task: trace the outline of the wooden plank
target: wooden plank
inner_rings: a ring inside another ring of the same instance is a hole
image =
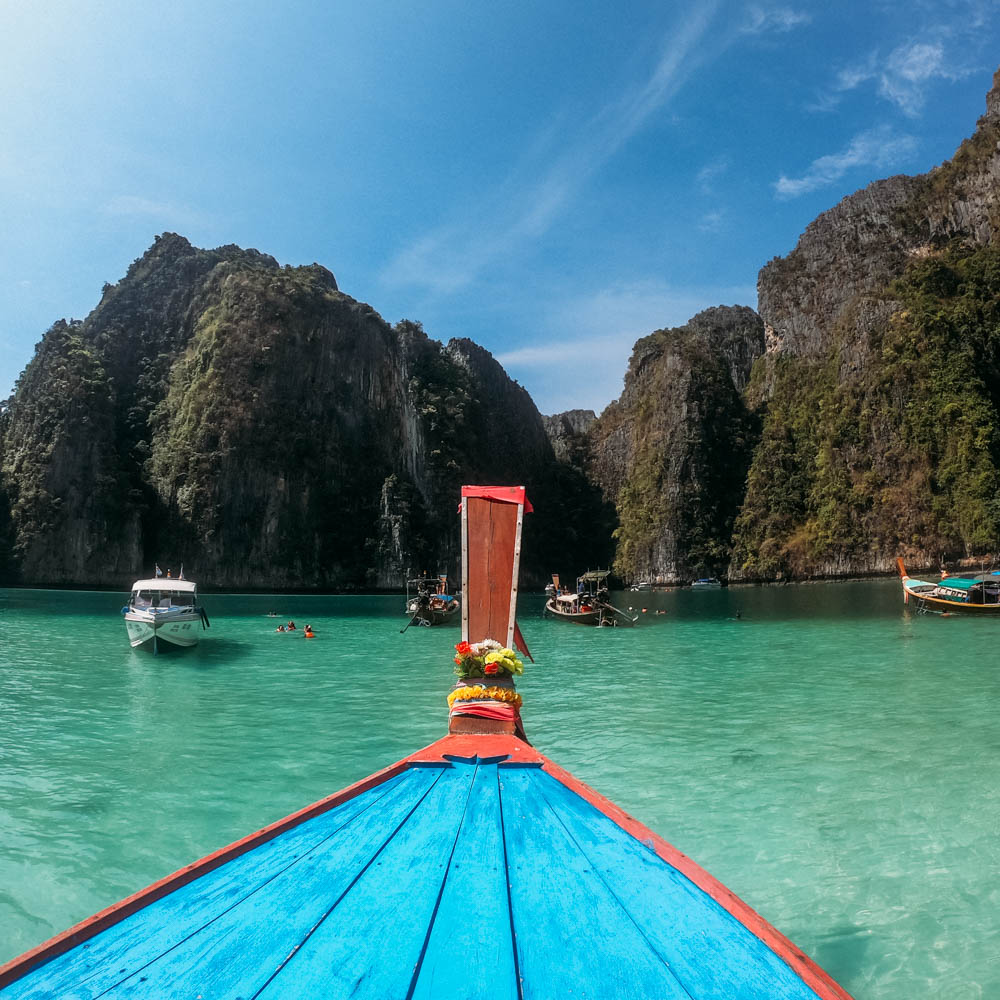
[[[130,965],[104,965],[103,977],[112,976],[111,982],[88,981],[73,992],[55,988],[41,996],[130,997],[252,995],[331,903],[331,895],[344,890],[361,867],[370,860],[440,774],[440,769],[415,768],[367,810],[356,813],[349,822],[231,906],[200,908],[197,896],[189,900],[196,911],[194,932],[179,940],[173,926],[156,926],[147,934],[141,920],[127,920],[114,929],[141,942]],[[239,885],[242,857],[231,866],[228,874]],[[135,917],[154,916],[160,904],[155,904]]]
[[[468,583],[462,598],[468,609],[468,641],[475,642],[489,637],[504,642],[512,624],[510,606],[519,505],[490,500],[478,497],[463,497],[463,506],[467,528]]]
[[[633,921],[640,926],[654,948],[662,955],[688,994],[698,1000],[725,996],[729,1000],[815,1000],[816,996],[780,957],[700,888],[599,811],[550,776],[536,771],[532,779],[552,813],[550,821],[562,825],[582,856],[608,886]]]
[[[497,767],[495,763],[477,767],[455,854],[433,923],[411,1000],[439,1000],[444,997],[460,997],[464,1000],[516,1000],[518,994],[507,887],[506,864],[503,844]]]
[[[675,847],[609,800],[550,760],[543,757],[543,769],[574,793],[589,803],[640,842],[648,845],[657,855],[692,881],[785,961],[822,1000],[852,1000],[851,996],[811,959],[734,893]],[[433,750],[436,744],[425,749]]]
[[[560,823],[555,822],[539,789],[538,768],[501,768],[500,782],[514,930],[525,1000],[578,996],[613,997],[617,1000],[691,1000],[662,959],[576,846]]]
[[[316,816],[359,796],[403,771],[408,765],[404,759],[333,794],[287,816],[175,872],[66,930],[0,967],[0,989],[20,979],[46,962],[80,945],[134,913],[205,875],[216,868]]]
[[[176,949],[144,971],[145,981],[136,976],[107,994],[110,1000],[142,1000],[162,996],[256,996],[338,902],[368,865],[374,865],[387,844],[392,842],[444,772],[431,768],[416,768],[406,773],[406,780],[369,812],[233,909],[220,916],[182,948]]]
[[[398,776],[336,808],[311,819],[215,869],[117,923],[73,949],[51,960],[0,992],[1,998],[42,998],[97,995],[146,965],[152,956],[168,951],[316,848],[390,794],[403,778]]]
[[[469,795],[474,769],[466,765],[447,768],[438,782],[372,864],[326,914],[259,995],[260,1000],[286,1000],[290,997],[350,997],[354,1000],[406,998],[448,870]]]

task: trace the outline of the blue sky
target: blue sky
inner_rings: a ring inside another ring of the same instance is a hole
[[[323,263],[347,294],[371,304],[387,321],[419,320],[435,339],[468,336],[492,352],[546,414],[577,406],[599,410],[618,395],[634,340],[715,304],[756,304],[756,271],[773,256],[786,254],[814,216],[878,176],[922,172],[948,158],[973,129],[1000,58],[1000,0],[809,3],[515,0],[479,5],[449,0],[343,2],[173,0],[168,4],[52,0],[45,4],[3,4],[0,18],[0,398],[7,393],[47,328],[60,317],[83,318],[159,232],[177,231],[202,248],[234,243],[271,253],[283,264]]]

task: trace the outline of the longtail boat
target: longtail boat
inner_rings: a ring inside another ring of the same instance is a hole
[[[434,626],[448,622],[453,618],[460,608],[460,600],[448,592],[446,575],[431,578],[423,577],[407,580],[407,589],[405,605],[405,613],[410,619],[410,625]]]
[[[561,594],[557,592],[547,598],[543,612],[558,620],[578,624],[601,627],[620,626],[632,626],[639,617],[622,611],[610,604],[607,582],[611,571],[603,570],[588,571],[577,578],[577,588],[575,592]]]
[[[944,574],[937,581],[925,581],[908,576],[902,557],[897,559],[905,603],[913,601],[918,613],[958,614],[969,614],[988,617],[1000,616],[1000,573],[995,572],[976,574],[969,576]]]
[[[462,493],[463,585],[462,642],[455,647],[458,679],[450,697],[449,733],[430,746],[169,876],[0,968],[1,1000],[53,998],[287,1000],[318,998],[529,1000],[563,997],[689,1000],[851,1000],[846,992],[751,908],[672,846],[540,753],[524,737],[514,680],[523,665],[513,648],[528,655],[514,618],[521,529],[526,499],[521,487],[464,487]]]

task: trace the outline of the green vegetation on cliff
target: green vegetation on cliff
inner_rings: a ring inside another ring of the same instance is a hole
[[[88,552],[65,552],[51,542],[68,523],[84,517],[104,526],[119,522],[127,496],[126,484],[116,465],[113,399],[105,366],[97,351],[83,336],[81,323],[59,321],[46,334],[18,383],[15,396],[33,398],[31,408],[13,407],[6,415],[0,483],[9,503],[9,534],[13,537],[12,554],[17,564],[32,567],[37,561],[49,561],[58,579],[69,579],[71,562]],[[69,442],[72,436],[82,432],[86,437],[77,447]]]
[[[827,357],[818,361],[788,358],[777,361],[772,394],[765,407],[762,438],[750,469],[746,499],[735,529],[734,569],[749,578],[770,578],[883,564],[899,552],[942,558],[996,550],[1000,537],[997,408],[1000,397],[1000,250],[957,242],[916,257],[877,302],[856,303],[881,306],[882,322],[863,326],[851,309],[838,322]]]
[[[615,571],[626,580],[647,579],[673,582],[722,573],[728,565],[733,522],[742,500],[746,472],[758,432],[756,417],[747,409],[738,389],[753,361],[763,350],[763,326],[754,312],[746,307],[721,307],[700,313],[684,327],[659,331],[635,343],[622,399],[608,407],[590,431],[593,473],[617,507]]]
[[[164,234],[116,285],[106,285],[99,304],[83,323],[59,323],[46,335],[0,422],[0,574],[30,583],[126,585],[154,564],[184,563],[206,586],[321,589],[400,586],[406,571],[458,571],[458,487],[474,481],[524,483],[539,510],[525,534],[538,533],[523,562],[526,579],[542,580],[554,550],[574,565],[586,559],[591,536],[572,538],[562,523],[592,486],[555,459],[534,403],[487,352],[468,341],[434,342],[413,322],[391,327],[370,307],[341,293],[332,274],[318,265],[283,269],[269,256],[232,246],[200,251],[175,234]]]

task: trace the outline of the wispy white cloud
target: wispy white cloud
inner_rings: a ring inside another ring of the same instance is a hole
[[[704,232],[715,233],[721,231],[724,218],[724,213],[720,211],[712,211],[703,215],[698,225],[700,230]]]
[[[382,280],[391,285],[417,285],[439,294],[452,293],[468,285],[492,263],[544,234],[582,188],[673,96],[698,67],[703,56],[701,46],[717,9],[718,1],[701,5],[680,25],[675,27],[666,39],[655,67],[646,79],[597,111],[588,121],[582,122],[577,134],[547,166],[533,172],[532,179],[513,174],[492,199],[488,199],[458,223],[444,225],[417,240],[397,254],[382,274]]]
[[[885,57],[875,50],[861,61],[838,71],[829,90],[820,95],[809,110],[830,111],[839,104],[844,94],[869,83],[874,85],[879,96],[895,105],[908,117],[918,117],[925,103],[928,89],[934,79],[956,80],[972,71],[967,67],[958,65],[955,57],[949,57],[943,41],[909,41],[896,47]]]
[[[710,195],[715,192],[715,182],[728,171],[730,164],[729,157],[719,157],[700,168],[696,176],[696,183],[703,194]]]
[[[782,175],[774,185],[777,198],[790,199],[833,184],[851,170],[862,167],[886,169],[914,152],[917,146],[916,140],[910,135],[898,133],[887,127],[880,127],[857,134],[842,152],[821,157],[815,160],[800,178],[792,178]]]
[[[747,8],[745,21],[741,29],[742,33],[747,34],[761,35],[771,33],[784,33],[811,21],[811,15],[802,11],[797,11],[787,7],[766,7],[758,5],[752,5]]]
[[[951,79],[955,76],[944,65],[944,51],[940,44],[915,43],[908,46],[901,46],[891,53],[879,80],[879,94],[894,103],[908,116],[917,117],[925,101],[925,84],[934,77]]]

